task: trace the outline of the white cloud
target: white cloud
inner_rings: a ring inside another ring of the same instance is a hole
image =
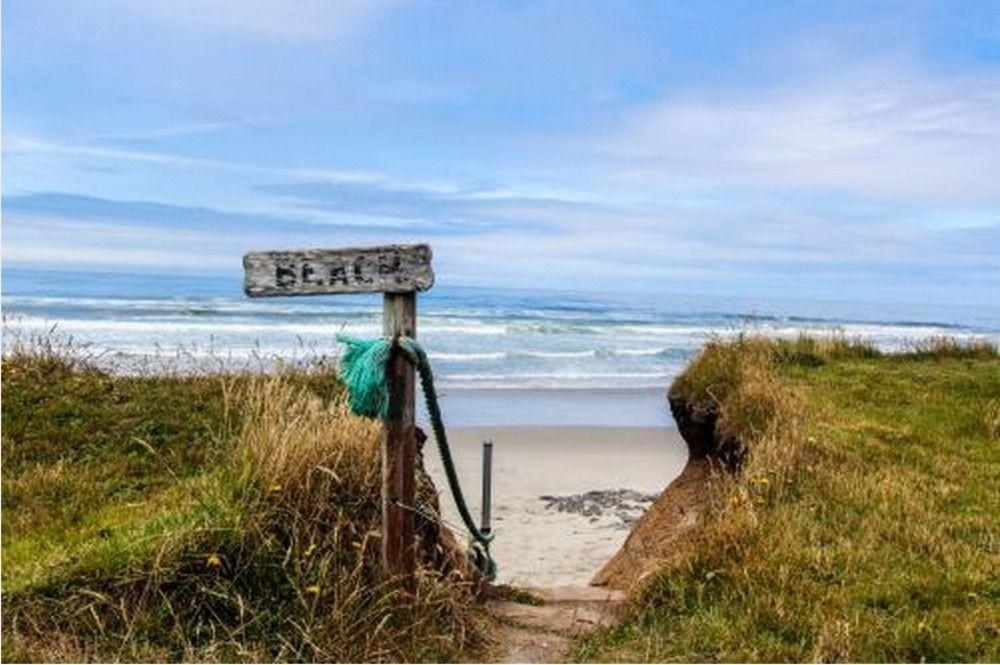
[[[338,182],[367,182],[378,180],[379,176],[369,173],[348,171],[313,169],[279,168],[263,166],[249,162],[184,156],[165,152],[111,147],[97,145],[54,142],[30,136],[17,134],[3,137],[3,157],[20,155],[49,154],[84,160],[115,162],[138,162],[170,167],[228,171],[275,177],[304,178]]]
[[[715,91],[712,95],[671,97],[628,115],[619,130],[595,143],[596,149],[616,162],[620,177],[627,182],[681,185],[745,186],[783,191],[793,189],[845,194],[872,199],[889,199],[954,204],[994,204],[1000,202],[996,173],[1000,173],[1000,76],[993,74],[967,74],[947,78],[930,76],[912,67],[857,62],[841,74],[754,92]]]

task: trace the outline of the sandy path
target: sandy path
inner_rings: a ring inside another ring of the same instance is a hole
[[[524,604],[511,601],[492,601],[489,605],[490,610],[501,626],[500,647],[496,662],[519,663],[541,663],[564,662],[569,654],[573,639],[599,627],[609,625],[615,621],[624,596],[623,592],[595,587],[551,587],[532,590],[543,602],[539,604]]]
[[[481,440],[489,436],[495,440],[493,493],[495,542],[492,549],[499,565],[498,582],[529,587],[586,586],[602,564],[616,552],[628,534],[627,518],[638,517],[647,503],[612,500],[610,505],[565,498],[596,490],[630,489],[645,495],[657,495],[683,469],[688,453],[676,430],[664,428],[596,427],[468,427],[448,429],[453,451],[470,507],[478,521],[481,474]],[[460,523],[435,449],[427,449],[426,464],[440,491],[444,517],[454,525]]]

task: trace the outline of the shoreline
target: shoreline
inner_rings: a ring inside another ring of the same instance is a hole
[[[666,388],[674,377],[665,375],[662,387],[650,388],[443,388],[440,392],[440,401],[448,428],[488,427],[536,427],[643,428],[676,429],[666,401]],[[418,420],[427,421],[422,396],[418,395]]]

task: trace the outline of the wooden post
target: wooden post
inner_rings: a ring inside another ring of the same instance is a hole
[[[389,409],[385,422],[382,449],[382,503],[383,519],[382,562],[388,574],[402,576],[405,588],[415,590],[416,556],[414,538],[415,470],[416,449],[415,426],[415,370],[397,350],[392,356],[388,367]],[[384,294],[383,334],[390,339],[402,336],[416,337],[416,293],[404,293],[388,293]]]
[[[434,283],[431,248],[423,244],[358,248],[287,250],[249,253],[244,256],[245,292],[250,297],[298,296],[356,293],[384,293],[383,326],[385,337],[416,336],[416,292],[430,289]],[[388,575],[401,577],[408,589],[415,589],[416,554],[414,521],[416,444],[414,419],[415,411],[415,371],[397,351],[391,359],[388,369],[389,408],[382,445],[382,506],[383,528],[381,553],[383,566]]]

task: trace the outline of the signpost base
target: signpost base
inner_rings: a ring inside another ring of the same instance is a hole
[[[415,470],[416,450],[415,421],[415,370],[396,349],[391,357],[388,368],[389,408],[385,421],[382,450],[382,499],[383,521],[382,562],[388,575],[402,577],[405,588],[415,590],[416,555],[414,537]],[[405,336],[416,338],[416,293],[404,293],[388,293],[384,294],[383,333],[389,339]]]
[[[248,297],[299,296],[356,293],[384,293],[383,325],[384,335],[391,340],[401,336],[416,337],[416,292],[430,289],[434,282],[431,247],[424,244],[374,247],[285,251],[251,252],[244,256],[245,279],[244,288]],[[382,445],[382,508],[383,526],[381,550],[383,568],[390,577],[400,577],[407,589],[415,590],[416,553],[414,516],[416,443],[415,434],[415,370],[398,351],[394,351],[388,369],[389,406]]]

